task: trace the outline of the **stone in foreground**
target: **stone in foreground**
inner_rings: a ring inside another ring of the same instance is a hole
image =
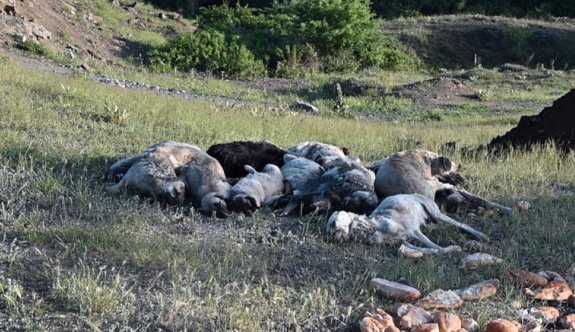
[[[496,280],[489,280],[483,282],[472,285],[464,289],[453,291],[464,301],[476,301],[484,299],[495,295],[499,286],[499,282]]]
[[[503,319],[499,319],[489,322],[486,328],[485,332],[519,332],[521,329],[521,324],[515,321],[511,321]]]
[[[394,300],[404,302],[413,301],[419,299],[421,295],[420,291],[412,287],[396,282],[387,280],[380,278],[373,278],[371,281],[371,286],[376,289],[379,293],[388,298]]]
[[[455,292],[451,291],[445,291],[441,289],[438,289],[429,294],[425,297],[419,300],[416,304],[421,307],[425,309],[453,309],[458,308],[462,305],[463,301]]]
[[[475,253],[470,255],[469,255],[461,260],[460,267],[470,270],[481,268],[479,267],[494,265],[503,263],[503,259],[484,253]]]

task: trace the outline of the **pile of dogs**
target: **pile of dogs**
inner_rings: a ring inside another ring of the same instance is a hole
[[[445,249],[432,242],[421,232],[421,228],[440,221],[453,225],[480,239],[486,239],[485,235],[464,224],[458,222],[441,212],[439,205],[448,210],[463,207],[474,210],[483,209],[496,210],[503,214],[511,214],[511,209],[472,194],[460,187],[465,181],[457,171],[457,165],[446,157],[427,150],[413,150],[399,152],[366,167],[358,159],[350,158],[348,149],[317,142],[306,142],[285,150],[267,141],[260,142],[240,141],[213,145],[205,152],[191,144],[169,141],[151,146],[140,154],[117,161],[109,168],[107,179],[114,183],[107,186],[106,191],[114,193],[126,192],[144,197],[150,197],[164,205],[190,204],[205,214],[225,217],[234,212],[249,214],[264,208],[284,216],[295,214],[314,214],[327,220],[326,229],[336,240],[349,240],[357,235],[377,232],[395,240],[401,240],[412,247],[406,240],[412,238],[435,250]]]

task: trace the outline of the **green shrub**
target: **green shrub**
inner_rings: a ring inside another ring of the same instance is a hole
[[[271,8],[257,9],[241,6],[230,7],[228,4],[204,9],[198,18],[199,32],[189,35],[176,38],[153,54],[152,59],[155,64],[163,63],[162,67],[183,70],[192,69],[215,72],[221,72],[227,75],[241,76],[248,72],[253,76],[263,74],[265,65],[268,74],[282,76],[298,76],[308,71],[352,71],[371,66],[393,69],[405,64],[412,65],[413,61],[390,39],[385,37],[373,18],[368,0],[292,0],[285,3],[275,3]]]
[[[234,38],[230,40],[226,40],[225,35],[217,31],[208,31],[206,30],[191,34],[183,34],[172,40],[166,46],[152,52],[151,57],[151,62],[157,67],[163,70],[173,70],[186,71],[197,70],[219,74],[224,74],[236,77],[245,78],[264,75],[265,70],[262,62],[255,59],[253,53],[244,46],[238,42],[238,38]]]

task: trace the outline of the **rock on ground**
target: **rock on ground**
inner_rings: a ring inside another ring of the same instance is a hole
[[[420,291],[414,288],[400,283],[379,278],[373,278],[371,281],[371,286],[375,289],[381,294],[388,298],[399,301],[403,302],[412,301],[419,299],[421,295]]]

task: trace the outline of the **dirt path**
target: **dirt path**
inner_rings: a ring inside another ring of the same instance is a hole
[[[143,91],[150,91],[162,95],[191,100],[201,100],[213,102],[233,108],[250,108],[283,109],[287,107],[286,105],[271,105],[267,103],[262,103],[212,95],[192,93],[179,89],[167,87],[163,87],[134,81],[102,76],[93,76],[92,80],[98,83],[127,89]],[[71,75],[84,70],[80,68],[72,68],[68,66],[61,66],[45,59],[31,58],[16,50],[12,50],[5,47],[0,47],[0,57],[5,57],[27,69],[66,75]]]

